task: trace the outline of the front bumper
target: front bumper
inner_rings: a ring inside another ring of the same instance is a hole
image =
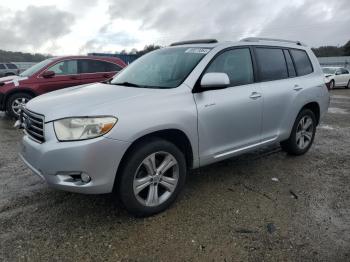
[[[45,124],[45,143],[39,144],[26,135],[23,138],[21,146],[20,155],[26,165],[37,175],[44,179],[51,187],[67,191],[88,194],[100,194],[112,192],[117,170],[120,162],[130,143],[103,137],[88,140],[71,142],[58,142],[55,136],[52,122]],[[91,177],[91,182],[85,183],[72,179],[73,178],[66,174],[83,173]]]

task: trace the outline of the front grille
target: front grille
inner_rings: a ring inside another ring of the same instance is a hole
[[[23,109],[21,113],[21,118],[25,132],[30,138],[39,143],[41,143],[45,142],[44,133],[44,117],[41,115],[28,111],[27,109]]]

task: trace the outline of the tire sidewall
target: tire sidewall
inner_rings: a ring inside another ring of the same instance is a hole
[[[305,153],[309,150],[313,143],[315,137],[316,129],[316,118],[314,114],[311,110],[307,109],[304,109],[299,113],[293,126],[292,132],[291,134],[290,141],[293,147],[293,152],[294,150],[295,154],[300,155]],[[296,132],[300,121],[304,116],[309,116],[312,118],[313,124],[313,129],[312,138],[309,144],[306,148],[302,149],[299,148],[297,144],[296,137]]]
[[[184,186],[186,179],[187,170],[185,157],[181,151],[173,144],[165,140],[157,139],[151,139],[151,141],[137,145],[128,155],[125,164],[122,168],[120,174],[117,178],[117,194],[121,202],[126,209],[137,217],[149,216],[160,212],[164,210],[172,204],[176,199],[181,190]],[[179,167],[179,178],[178,183],[174,192],[165,202],[158,206],[154,207],[147,207],[138,202],[134,194],[133,187],[134,177],[137,169],[143,160],[149,155],[159,151],[164,151],[173,155],[177,160]]]

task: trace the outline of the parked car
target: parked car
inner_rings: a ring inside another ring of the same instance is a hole
[[[118,58],[110,57],[76,56],[60,57],[50,58],[35,65],[26,70],[18,76],[9,76],[0,78],[0,110],[5,111],[11,116],[18,118],[21,106],[25,104],[31,99],[36,96],[49,92],[64,88],[85,84],[104,81],[110,78],[127,65]]]
[[[18,75],[20,70],[19,69],[15,64],[9,62],[7,63],[0,63],[0,77],[9,76]]]
[[[164,210],[175,200],[185,183],[187,170],[200,167],[269,145],[280,142],[283,149],[292,155],[301,155],[307,152],[313,143],[317,126],[328,108],[330,98],[319,63],[310,48],[298,43],[251,38],[236,42],[219,43],[215,40],[206,40],[175,43],[168,47],[157,50],[143,56],[131,64],[109,82],[92,84],[84,87],[80,86],[54,92],[35,98],[27,104],[17,125],[25,129],[20,156],[28,166],[54,188],[75,192],[91,194],[112,193],[120,200],[128,211],[137,216],[148,216]]]
[[[350,73],[348,69],[341,67],[323,67],[322,69],[324,73],[326,81],[326,83],[329,89],[333,89],[335,87],[341,87],[350,88]]]

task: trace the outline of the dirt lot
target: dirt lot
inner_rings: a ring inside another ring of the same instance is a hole
[[[328,114],[318,129],[314,145],[307,155],[299,157],[291,157],[282,152],[278,145],[192,172],[182,196],[171,209],[157,216],[145,219],[135,219],[113,204],[110,196],[88,196],[56,191],[47,187],[45,183],[31,173],[17,156],[17,149],[22,133],[12,128],[14,122],[0,115],[0,261],[7,261],[149,261],[350,261],[350,90],[334,90],[332,94],[332,103]]]

